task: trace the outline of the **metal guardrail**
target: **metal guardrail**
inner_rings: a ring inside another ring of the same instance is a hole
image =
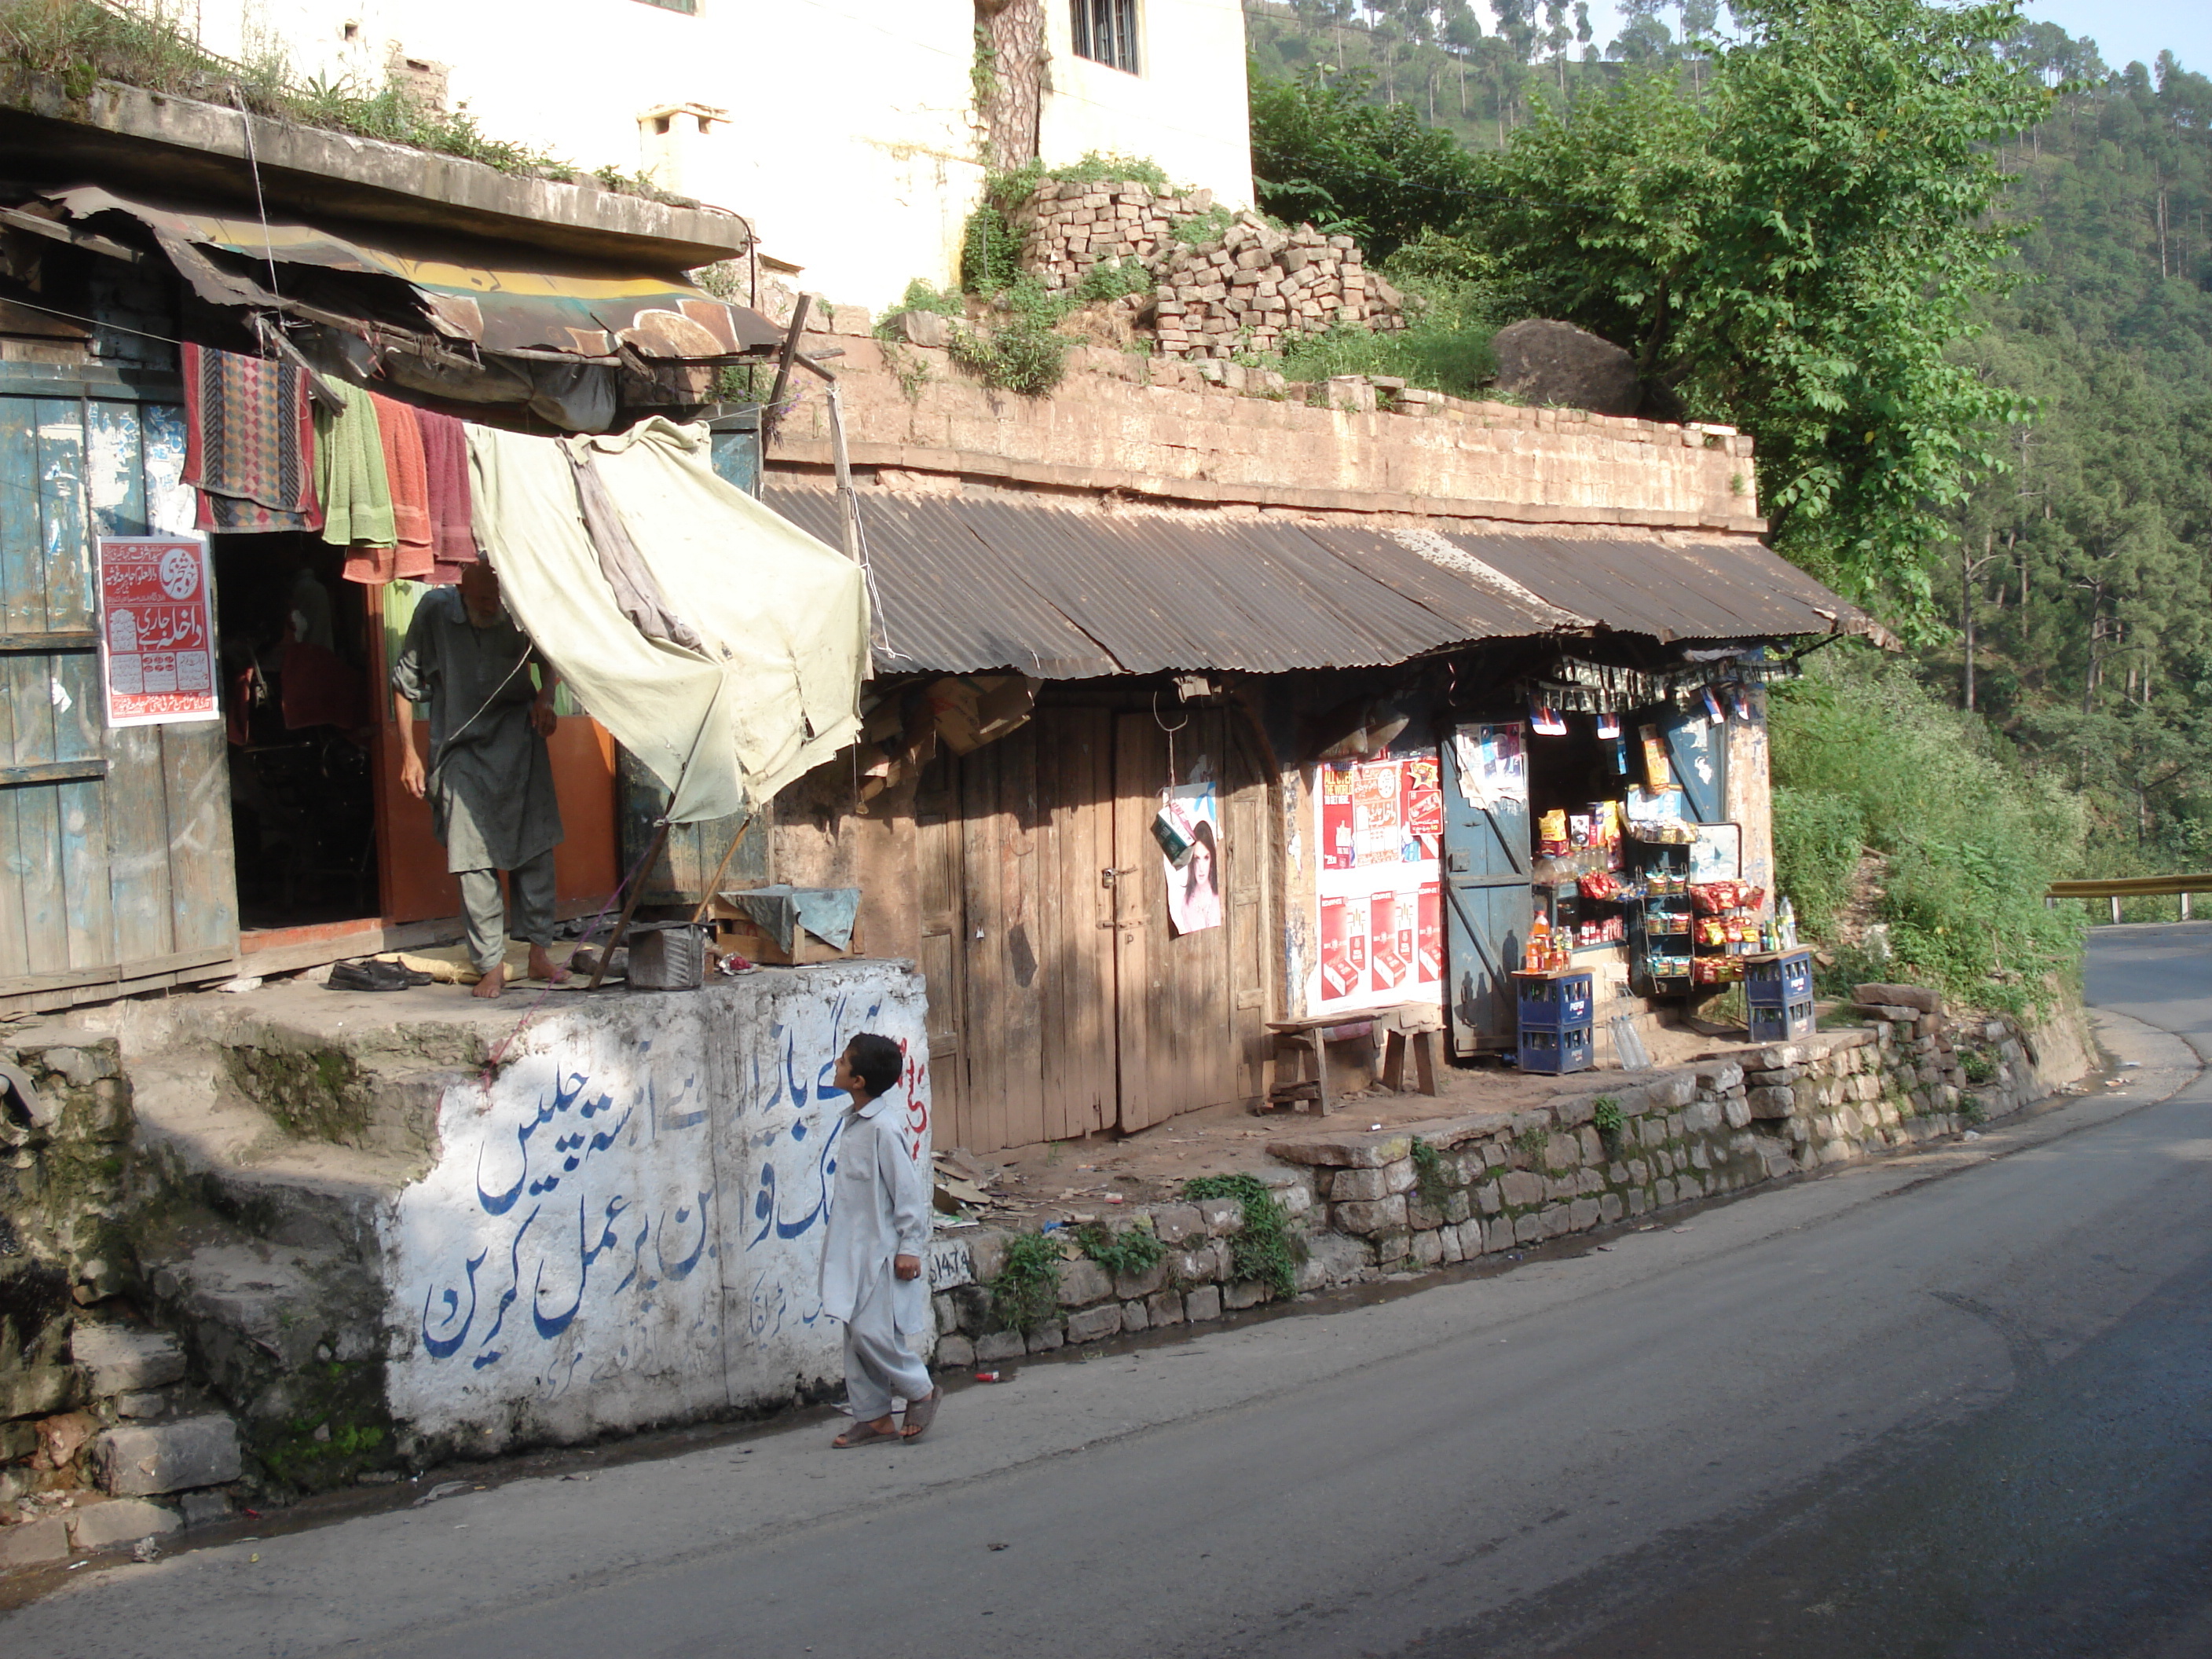
[[[2050,883],[2045,896],[2046,906],[2063,898],[2109,900],[2112,923],[2120,923],[2122,901],[2130,897],[2178,896],[2179,920],[2191,920],[2192,894],[2202,892],[2212,893],[2212,874],[2193,873],[2116,878],[2055,881]]]

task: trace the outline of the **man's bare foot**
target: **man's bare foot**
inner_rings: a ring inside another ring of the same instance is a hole
[[[898,1439],[897,1429],[892,1416],[887,1413],[872,1422],[857,1423],[836,1437],[831,1443],[834,1449],[848,1449],[877,1441]]]
[[[505,970],[502,963],[495,965],[483,975],[472,988],[471,995],[482,999],[495,999],[502,994],[505,982]]]
[[[568,971],[565,967],[556,965],[545,946],[533,945],[530,950],[527,963],[527,976],[533,980],[552,984],[561,984],[568,978]]]

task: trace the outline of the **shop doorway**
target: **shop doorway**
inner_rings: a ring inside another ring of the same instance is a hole
[[[229,795],[241,931],[251,933],[319,926],[380,915],[372,770],[376,728],[369,700],[369,613],[362,588],[341,579],[342,552],[309,534],[212,536],[220,611]]]
[[[1224,710],[1192,710],[1173,735],[1174,775],[1187,786],[1203,771],[1214,778],[1214,820],[1206,866],[1170,878],[1151,824],[1170,777],[1170,736],[1153,714],[1097,708],[1044,708],[1022,729],[963,758],[942,756],[926,770],[915,802],[922,969],[928,983],[933,1093],[940,1142],[985,1152],[1112,1129],[1133,1133],[1187,1110],[1257,1097],[1263,1085],[1268,977],[1267,872],[1273,866],[1264,781],[1234,719]]]
[[[398,731],[386,685],[424,586],[404,580],[369,587],[343,579],[343,551],[310,534],[215,535],[232,823],[243,951],[255,965],[295,967],[360,952],[426,945],[455,930],[461,904],[428,806],[400,787]],[[556,701],[561,720],[549,743],[566,838],[556,854],[558,913],[580,915],[604,902],[616,884],[616,750],[611,738],[562,691]],[[417,710],[414,743],[427,749],[427,721]]]

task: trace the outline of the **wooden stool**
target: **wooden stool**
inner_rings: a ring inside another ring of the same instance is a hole
[[[1415,1064],[1419,1093],[1434,1097],[1438,1092],[1436,1078],[1436,1042],[1439,1034],[1434,1027],[1409,1030],[1393,1028],[1388,1032],[1382,1076],[1382,1085],[1397,1093],[1407,1092],[1402,1082],[1407,1050],[1411,1047]]]

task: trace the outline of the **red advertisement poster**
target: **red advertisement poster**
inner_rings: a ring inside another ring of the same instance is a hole
[[[1440,985],[1443,977],[1443,942],[1441,883],[1432,882],[1423,886],[1419,892],[1418,957],[1419,982],[1425,985]]]
[[[1405,837],[1401,784],[1403,778],[1402,763],[1392,758],[1355,764],[1352,773],[1355,860],[1359,866],[1402,862]]]
[[[1403,793],[1406,830],[1419,843],[1425,859],[1439,858],[1443,823],[1443,805],[1438,763],[1433,755],[1411,757],[1405,761]]]
[[[1410,1000],[1419,982],[1416,954],[1418,897],[1413,890],[1376,893],[1370,900],[1369,988],[1376,993],[1398,993]]]
[[[1359,993],[1364,983],[1368,948],[1368,903],[1364,899],[1322,898],[1320,906],[1320,975],[1322,999],[1334,1002]]]
[[[1354,868],[1352,779],[1350,768],[1322,767],[1320,777],[1320,805],[1322,868],[1334,870]]]
[[[97,548],[100,619],[107,725],[119,726],[214,720],[219,717],[211,573],[205,540],[193,537],[99,538]]]

